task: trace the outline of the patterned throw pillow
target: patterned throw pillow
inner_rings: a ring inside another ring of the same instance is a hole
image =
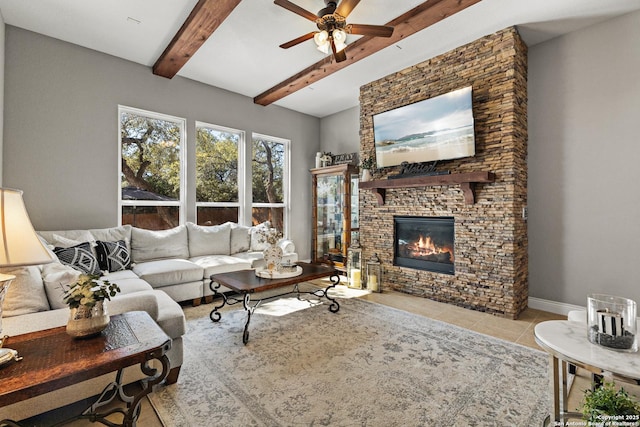
[[[124,240],[120,240],[116,242],[97,241],[96,251],[99,265],[101,270],[111,272],[126,270],[130,268],[131,262],[131,257]]]
[[[90,275],[101,275],[101,271],[97,260],[91,250],[91,246],[89,242],[85,242],[69,248],[63,248],[57,247],[53,250],[56,255],[62,264],[68,265],[77,270]]]

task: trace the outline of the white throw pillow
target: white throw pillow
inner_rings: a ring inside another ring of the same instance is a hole
[[[182,225],[171,229],[158,231],[148,230],[133,227],[131,231],[131,250],[132,262],[136,263],[145,261],[172,258],[186,259],[189,257],[188,236],[186,226]]]
[[[58,262],[43,265],[42,270],[42,276],[46,293],[51,309],[67,308],[67,306],[63,301],[63,296],[65,292],[72,284],[76,282],[78,278],[82,273],[74,268],[64,265]]]
[[[61,247],[65,248],[72,247],[84,242],[90,242],[93,248],[95,241],[92,235],[88,230],[68,230],[62,231],[38,231],[37,233],[45,239],[50,244],[56,247]]]
[[[0,273],[14,275],[16,277],[9,286],[3,307],[3,317],[8,317],[22,315],[42,311],[46,311],[50,309],[41,275],[41,271],[39,266],[29,266],[31,267],[8,268],[0,269]]]
[[[266,221],[258,225],[251,227],[251,234],[250,251],[263,251],[269,247],[269,245],[266,239],[269,233],[270,233],[271,225],[269,221]]]
[[[189,252],[191,257],[210,255],[230,255],[231,228],[230,223],[214,226],[202,226],[189,222],[187,224],[189,243]]]
[[[233,254],[249,251],[250,247],[251,237],[251,227],[243,226],[236,223],[228,222],[231,228],[230,253]]]

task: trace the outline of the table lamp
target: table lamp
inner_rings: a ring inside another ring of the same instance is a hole
[[[0,188],[0,267],[17,267],[50,263],[53,259],[38,237],[29,219],[23,200],[21,190]],[[2,308],[8,288],[15,276],[0,273],[0,336],[2,336]],[[16,351],[2,348],[0,352],[0,364],[8,358],[9,360],[17,357]],[[4,337],[1,342],[4,343]]]

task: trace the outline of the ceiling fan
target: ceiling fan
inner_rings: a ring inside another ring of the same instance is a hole
[[[393,34],[394,28],[389,26],[358,24],[346,24],[346,18],[361,0],[342,0],[339,5],[334,0],[324,0],[325,7],[315,14],[287,0],[274,0],[275,4],[316,23],[318,30],[303,35],[281,45],[284,50],[313,38],[319,50],[327,54],[331,50],[337,63],[347,59],[345,51],[346,45],[346,33],[352,34],[376,37],[389,37]]]

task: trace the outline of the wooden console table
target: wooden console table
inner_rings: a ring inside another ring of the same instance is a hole
[[[359,188],[371,190],[375,193],[379,206],[385,205],[386,193],[387,189],[444,185],[459,185],[464,195],[465,204],[472,204],[475,202],[474,189],[475,183],[485,183],[494,182],[495,178],[495,174],[491,172],[473,172],[467,173],[422,176],[392,179],[369,181],[364,182],[360,181]]]
[[[65,326],[9,337],[7,341],[8,346],[16,350],[23,359],[3,366],[0,372],[0,406],[4,406],[112,372],[117,370],[116,381],[108,385],[95,403],[75,419],[87,419],[109,425],[115,425],[105,417],[115,413],[123,414],[122,426],[134,426],[140,412],[140,401],[165,379],[169,371],[169,362],[165,352],[171,348],[171,340],[150,317],[146,312],[137,311],[112,316],[109,326],[98,336],[85,339],[75,339],[65,333]],[[143,388],[136,396],[127,396],[123,389],[122,378],[123,369],[140,363],[140,368],[147,377]],[[111,402],[116,397],[126,403],[126,409],[116,408],[103,413],[98,413],[99,408]],[[162,364],[162,371],[149,367],[149,361],[156,359]],[[2,420],[0,426],[15,426],[20,424],[10,420]]]

